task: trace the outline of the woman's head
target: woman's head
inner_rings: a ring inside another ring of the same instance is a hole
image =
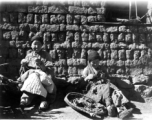
[[[88,60],[91,65],[96,68],[100,65],[99,64],[100,57],[97,51],[93,50],[91,50],[88,54]]]
[[[43,42],[43,38],[38,36],[34,36],[33,38],[32,36],[31,43],[31,47],[35,52],[39,52],[42,48]]]

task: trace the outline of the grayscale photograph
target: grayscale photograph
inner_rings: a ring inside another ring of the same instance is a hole
[[[152,120],[152,1],[148,0],[22,0],[0,0],[0,119],[34,119],[67,120]]]

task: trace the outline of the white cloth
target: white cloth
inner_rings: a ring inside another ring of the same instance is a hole
[[[29,70],[22,75],[26,74],[29,76],[24,77],[27,79],[24,82],[23,87],[22,85],[21,91],[25,91],[30,93],[40,95],[44,97],[48,96],[47,95],[47,91],[49,93],[53,93],[55,88],[55,85],[52,80],[51,76],[46,74],[46,73],[42,71],[37,69],[38,70],[31,69],[33,70]],[[29,74],[26,73],[29,72]]]

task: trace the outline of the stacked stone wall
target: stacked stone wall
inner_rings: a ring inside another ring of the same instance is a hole
[[[37,34],[41,35],[44,39],[44,49],[52,56],[54,64],[55,71],[57,75],[62,75],[67,73],[72,76],[79,76],[84,67],[87,65],[87,55],[90,49],[94,49],[98,51],[101,57],[100,64],[101,69],[109,74],[125,74],[134,75],[142,73],[146,75],[152,73],[152,64],[151,60],[152,52],[152,27],[143,25],[105,25],[98,24],[94,25],[89,23],[94,22],[106,22],[106,4],[102,1],[98,2],[80,1],[69,1],[65,2],[47,2],[15,3],[10,4],[6,3],[2,3],[0,7],[0,64],[8,62],[9,66],[5,66],[0,68],[0,74],[7,73],[13,75],[17,75],[19,71],[20,65],[20,61],[26,56],[26,51],[30,49],[30,45],[29,43],[30,39],[33,35]]]

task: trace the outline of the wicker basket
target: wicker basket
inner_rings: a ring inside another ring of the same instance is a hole
[[[73,101],[77,98],[87,98],[88,101],[94,104],[97,104],[93,99],[89,98],[82,94],[80,93],[73,92],[69,93],[65,96],[64,101],[71,107],[75,110],[78,111],[88,114],[92,117],[101,118],[105,113],[98,115],[96,113],[88,111],[82,107],[77,106]]]

